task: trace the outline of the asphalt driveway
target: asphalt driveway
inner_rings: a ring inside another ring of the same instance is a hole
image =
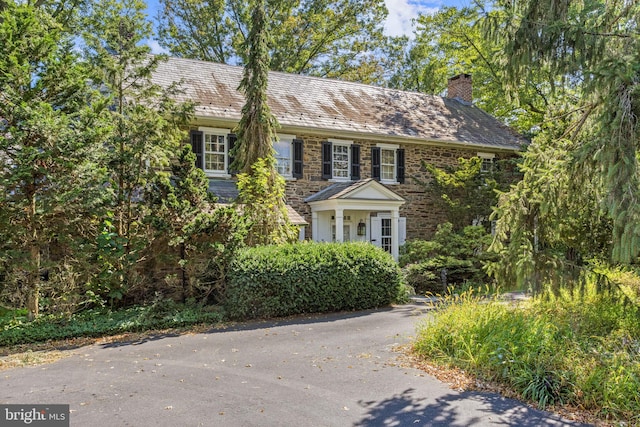
[[[73,356],[48,365],[9,370],[0,373],[0,399],[1,403],[54,404],[71,404],[70,426],[429,426],[544,426],[577,425],[492,393],[457,392],[417,369],[400,366],[393,348],[409,341],[414,334],[416,322],[426,314],[420,305],[408,305],[390,309],[303,318],[288,321],[246,324],[235,328],[191,335],[150,337],[144,341],[95,345],[75,350]]]

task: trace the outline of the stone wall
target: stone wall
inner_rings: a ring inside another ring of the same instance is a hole
[[[439,167],[452,166],[456,165],[460,157],[468,158],[476,156],[481,149],[467,149],[451,148],[418,144],[403,144],[399,147],[405,149],[405,184],[387,185],[387,187],[405,199],[406,203],[400,208],[400,215],[407,218],[407,239],[418,238],[428,239],[432,237],[436,230],[437,225],[447,220],[444,213],[436,209],[436,205],[424,189],[417,181],[427,182],[431,179],[426,169],[422,167],[422,160]],[[321,143],[327,139],[308,135],[296,135],[304,140],[304,166],[302,179],[288,181],[286,189],[287,202],[311,224],[311,208],[303,200],[333,183],[321,178],[322,165],[321,152]],[[361,146],[361,156],[360,163],[361,179],[371,178],[371,147],[376,146],[376,142],[358,139],[352,141]],[[312,238],[312,227],[308,226],[306,232],[306,238]]]

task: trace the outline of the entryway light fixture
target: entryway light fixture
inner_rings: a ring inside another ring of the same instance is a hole
[[[364,220],[361,219],[357,227],[357,235],[360,236],[364,236],[366,233],[366,225],[364,221]]]

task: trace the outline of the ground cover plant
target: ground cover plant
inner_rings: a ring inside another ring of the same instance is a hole
[[[99,308],[87,310],[71,315],[43,315],[33,321],[27,322],[27,310],[5,311],[0,320],[0,347],[80,337],[97,337],[132,332],[137,332],[160,329],[184,327],[204,323],[211,324],[219,322],[224,318],[220,312],[210,307],[203,307],[195,305],[180,304],[169,300],[164,300],[145,306],[137,306],[115,311],[105,308]]]
[[[587,410],[604,419],[628,422],[634,426],[640,423],[640,309],[618,293],[598,291],[596,282],[591,282],[588,286],[539,296],[515,305],[471,291],[444,298],[445,308],[437,312],[432,320],[425,320],[420,326],[414,350],[419,357],[426,358],[439,365],[456,366],[480,378],[500,383],[515,391],[522,399],[535,402],[543,408],[553,405],[570,404]]]

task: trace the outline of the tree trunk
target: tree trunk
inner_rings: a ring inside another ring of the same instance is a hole
[[[31,189],[28,193],[29,194],[30,204],[28,215],[28,223],[30,238],[29,249],[30,255],[26,286],[27,296],[28,319],[32,322],[39,314],[39,294],[40,266],[41,262],[40,255],[40,249],[38,243],[38,234],[36,216],[36,200],[35,189]]]

